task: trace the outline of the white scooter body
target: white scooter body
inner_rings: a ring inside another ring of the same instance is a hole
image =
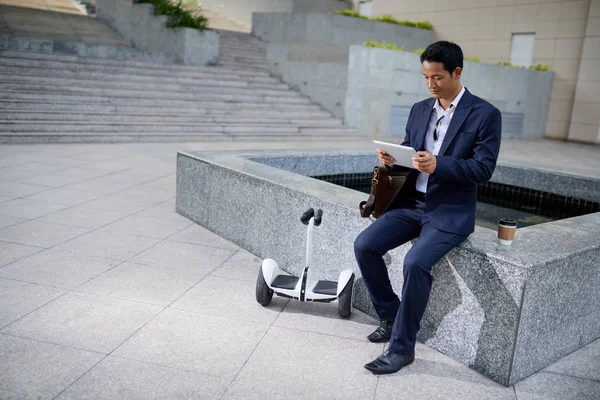
[[[257,299],[262,305],[267,305],[270,299],[267,295],[268,301],[264,301],[266,288],[262,289],[263,300],[259,300],[259,287],[261,275],[268,289],[277,295],[294,299],[304,302],[330,302],[342,297],[338,309],[341,316],[346,317],[351,313],[352,291],[354,276],[353,270],[345,270],[340,273],[337,282],[315,279],[310,268],[311,264],[313,245],[313,232],[315,225],[315,217],[320,221],[322,211],[318,210],[316,215],[311,216],[308,222],[307,232],[306,263],[300,276],[293,276],[280,269],[275,260],[268,258],[264,259],[261,268],[262,273],[257,282]],[[350,289],[344,291],[348,285]]]

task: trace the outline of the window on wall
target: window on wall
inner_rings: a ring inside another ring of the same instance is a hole
[[[371,1],[367,1],[361,0],[359,4],[359,12],[360,14],[368,17],[372,17],[372,10],[373,2]]]
[[[514,65],[519,65],[529,67],[532,63],[534,48],[535,37],[535,33],[514,33],[512,36],[512,42],[510,63]]]

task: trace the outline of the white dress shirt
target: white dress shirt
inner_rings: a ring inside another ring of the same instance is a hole
[[[452,102],[448,109],[444,110],[439,103],[439,100],[436,100],[433,107],[434,112],[432,112],[425,140],[425,150],[437,156],[439,152],[455,110],[465,91],[464,85],[461,91]],[[429,174],[423,172],[419,172],[416,183],[416,190],[423,193],[427,192],[427,187],[429,176]],[[437,142],[434,140],[434,130],[436,131],[438,138]]]

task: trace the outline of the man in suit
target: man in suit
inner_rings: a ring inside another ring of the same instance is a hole
[[[458,45],[445,41],[430,44],[421,56],[422,74],[433,97],[414,104],[409,115],[403,145],[413,147],[418,153],[405,183],[384,214],[360,234],[354,242],[355,255],[366,287],[381,321],[380,326],[367,338],[372,342],[390,342],[388,350],[375,360],[365,365],[366,369],[376,374],[391,374],[413,362],[416,337],[428,301],[432,283],[431,268],[452,249],[463,241],[474,231],[477,194],[477,185],[490,179],[495,168],[501,141],[501,115],[499,110],[484,100],[473,95],[460,82],[463,64],[463,53]],[[384,253],[418,237],[404,259],[403,271],[404,281],[400,300],[393,290],[383,258]],[[379,161],[388,168],[399,170],[405,167],[393,165],[395,160],[382,150],[377,149]]]

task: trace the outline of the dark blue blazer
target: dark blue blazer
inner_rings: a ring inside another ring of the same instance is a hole
[[[437,165],[435,172],[429,178],[427,190],[425,197],[426,213],[432,226],[442,231],[465,235],[474,232],[477,194],[477,184],[486,182],[490,179],[495,168],[501,141],[501,112],[489,103],[466,90],[457,106],[436,159]],[[413,105],[409,115],[403,145],[412,147],[418,151],[425,150],[425,139],[435,99],[431,98]],[[418,173],[417,169],[411,169],[407,181],[391,204],[415,190],[416,181]],[[405,169],[395,165],[393,169]]]

